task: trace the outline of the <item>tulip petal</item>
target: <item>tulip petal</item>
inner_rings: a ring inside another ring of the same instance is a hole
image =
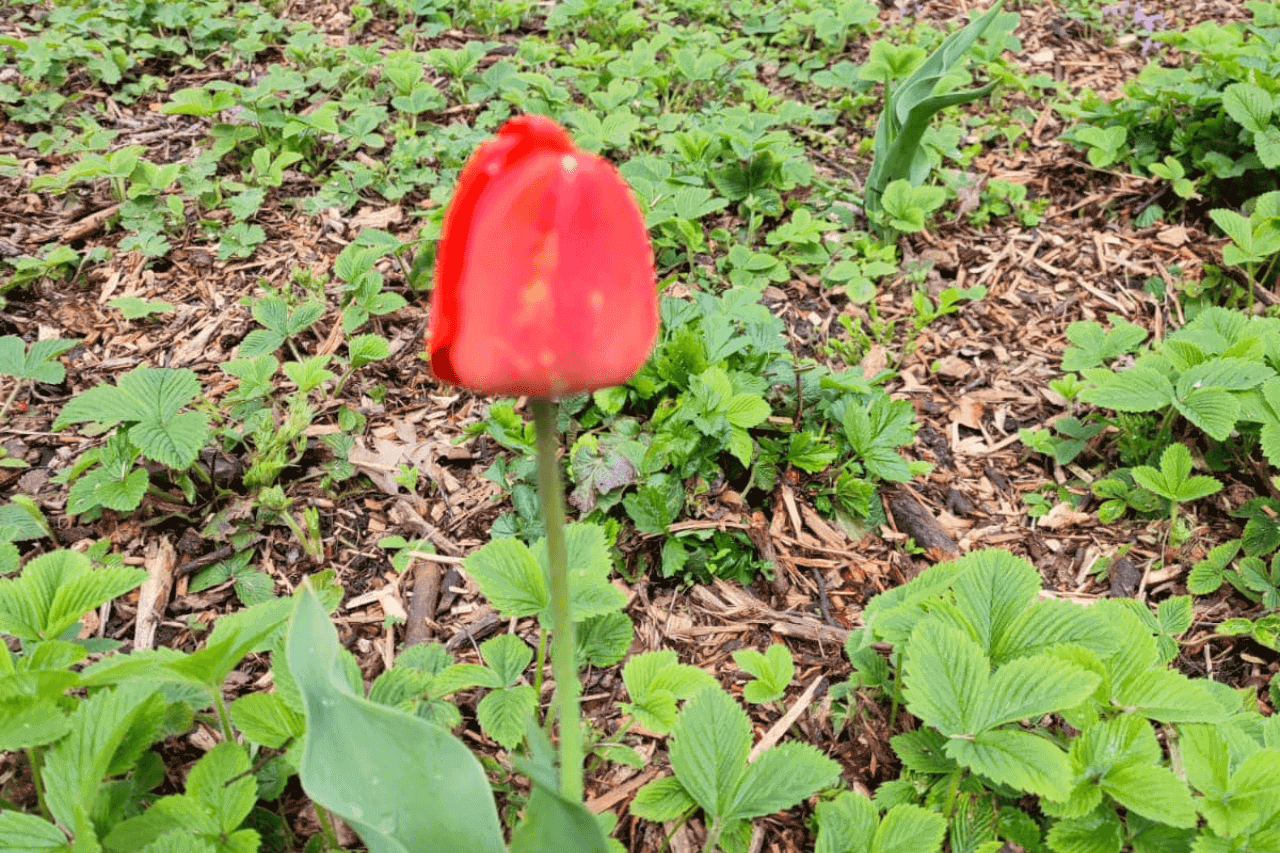
[[[651,251],[641,214],[625,183],[610,164],[591,154],[576,150],[562,130],[548,119],[524,117],[509,122],[497,139],[483,145],[468,163],[446,217],[438,258],[431,331],[432,370],[441,379],[488,393],[554,396],[622,383],[643,365],[656,335],[658,322]]]

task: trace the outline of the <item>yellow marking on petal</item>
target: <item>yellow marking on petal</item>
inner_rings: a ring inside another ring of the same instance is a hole
[[[600,290],[595,290],[590,293],[589,299],[591,307],[595,311],[599,311],[604,307],[605,301],[604,295]]]
[[[541,244],[531,260],[534,275],[540,278],[549,277],[554,271],[558,264],[558,237],[553,231],[545,235]]]
[[[578,160],[572,155],[567,154],[562,157],[560,162],[563,170],[567,173],[571,173],[578,167]]]
[[[546,280],[542,278],[534,278],[527,287],[521,291],[520,296],[522,304],[526,307],[539,305],[545,301],[549,296],[549,289]]]
[[[544,348],[539,355],[539,362],[544,367],[551,367],[556,361],[556,356],[553,350],[549,348]]]

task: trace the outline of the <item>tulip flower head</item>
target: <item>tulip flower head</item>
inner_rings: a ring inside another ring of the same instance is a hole
[[[564,130],[548,118],[523,115],[506,123],[495,137],[480,146],[465,165],[445,217],[437,254],[428,343],[432,373],[445,381],[493,395],[526,395],[549,398],[623,383],[643,365],[657,336],[658,320],[652,251],[640,211],[621,175],[605,160],[576,148]]]

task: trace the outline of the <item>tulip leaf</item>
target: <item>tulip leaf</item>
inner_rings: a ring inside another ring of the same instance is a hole
[[[304,700],[307,722],[300,776],[304,789],[314,801],[341,816],[360,836],[371,853],[406,853],[428,849],[436,853],[502,853],[503,841],[495,804],[482,767],[465,745],[440,725],[371,702],[352,692],[341,665],[337,633],[309,585],[300,592],[286,643],[288,665]]]

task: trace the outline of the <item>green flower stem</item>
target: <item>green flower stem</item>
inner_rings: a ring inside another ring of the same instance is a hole
[[[560,721],[561,794],[572,802],[581,802],[583,793],[583,749],[577,693],[577,674],[574,659],[574,633],[569,610],[568,575],[563,492],[558,464],[557,404],[550,399],[536,398],[531,401],[537,436],[537,465],[539,496],[545,528],[549,559],[553,625],[552,664]]]

